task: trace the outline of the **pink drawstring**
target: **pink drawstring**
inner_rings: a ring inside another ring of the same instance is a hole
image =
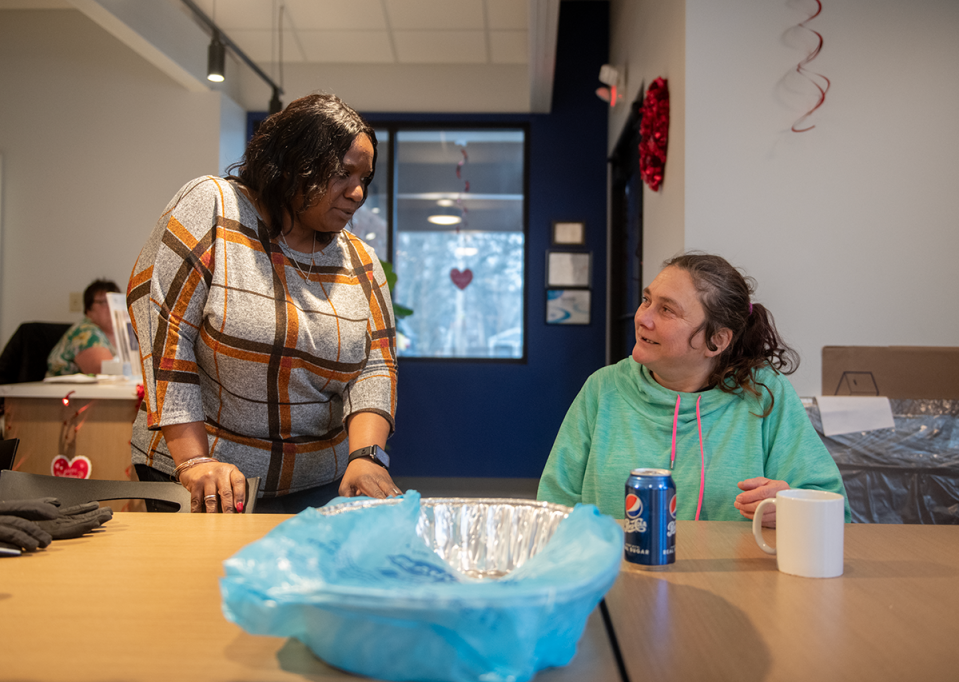
[[[700,412],[700,401],[702,396],[699,394],[696,404],[696,410],[697,420],[701,450],[701,482],[697,510],[695,520],[699,520],[702,505],[705,481],[705,459]]]
[[[705,483],[705,457],[702,430],[700,408],[701,395],[697,397],[696,406],[696,410],[698,429],[701,451],[701,480],[698,504],[695,520],[700,520],[700,516],[702,505]],[[674,419],[671,450],[670,469],[674,469],[676,452],[676,439],[681,396],[677,394],[677,399],[674,414]]]

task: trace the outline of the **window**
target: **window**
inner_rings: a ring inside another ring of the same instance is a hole
[[[400,357],[520,359],[524,358],[525,192],[525,130],[516,128],[468,129],[400,129],[394,131],[392,262],[398,279],[393,293],[394,303],[412,309],[414,314],[398,319],[398,350]],[[371,212],[382,207],[371,191],[367,206]],[[380,143],[380,160],[385,157]],[[377,183],[383,181],[378,169]]]

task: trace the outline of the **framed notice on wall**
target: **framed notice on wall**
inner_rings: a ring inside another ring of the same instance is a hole
[[[586,288],[590,286],[591,266],[591,253],[556,251],[547,251],[547,276],[546,281],[547,287],[581,287]]]
[[[588,325],[590,321],[590,297],[592,292],[588,289],[547,289],[546,296],[546,323],[560,325]]]
[[[566,222],[554,221],[552,224],[552,245],[585,245],[585,222]]]

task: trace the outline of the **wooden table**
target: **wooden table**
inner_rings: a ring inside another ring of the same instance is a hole
[[[5,401],[4,438],[20,438],[15,468],[23,472],[50,475],[76,475],[86,473],[88,478],[104,480],[137,480],[132,468],[130,443],[133,423],[138,405],[136,382],[132,381],[83,384],[36,382],[0,386],[0,395]],[[116,511],[141,511],[145,509],[142,501],[117,500],[106,503]],[[69,470],[54,474],[53,467],[55,461]],[[63,399],[69,395],[68,404]]]
[[[250,635],[226,620],[221,611],[219,585],[224,560],[289,517],[285,515],[230,515],[118,513],[102,530],[79,539],[56,541],[44,551],[0,560],[0,680],[125,680],[271,681],[294,680],[362,680],[325,665],[297,640]],[[573,662],[567,667],[542,671],[535,682],[619,681],[620,677],[605,627],[597,610],[591,617]]]
[[[679,522],[676,564],[658,572],[642,571],[627,563],[605,600],[630,681],[719,680],[753,681],[892,680],[959,681],[959,528],[953,526],[846,524],[843,576],[831,579],[801,578],[779,573],[774,559],[757,548],[747,522]],[[766,531],[767,541],[774,544],[773,531]]]

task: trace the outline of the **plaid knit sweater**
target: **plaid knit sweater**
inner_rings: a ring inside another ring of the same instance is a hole
[[[210,176],[188,182],[171,201],[139,256],[128,287],[128,305],[139,343],[146,397],[133,427],[132,460],[171,474],[175,467],[159,428],[165,425],[204,421],[212,457],[235,464],[246,476],[259,476],[261,496],[273,497],[318,486],[341,478],[347,466],[348,443],[344,420],[352,414],[368,411],[380,414],[393,426],[396,397],[395,325],[386,278],[373,249],[345,230],[316,255],[291,252],[295,264],[269,236],[253,205],[231,182]]]

